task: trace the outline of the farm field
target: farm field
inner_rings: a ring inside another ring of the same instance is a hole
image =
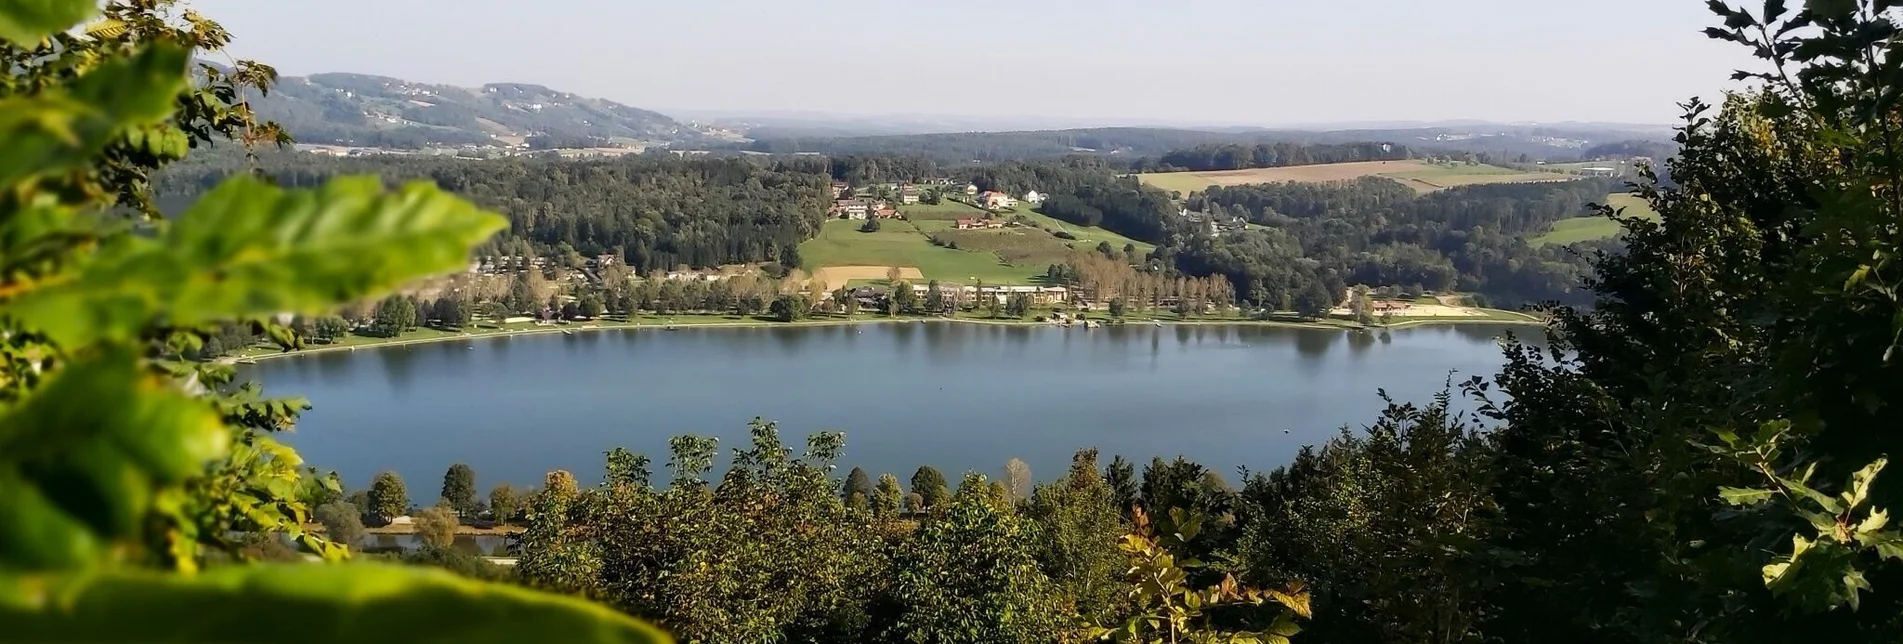
[[[1597,216],[1583,216],[1559,221],[1554,224],[1552,231],[1530,240],[1533,245],[1564,244],[1614,237],[1623,232],[1620,222]],[[1632,194],[1617,193],[1607,196],[1607,205],[1624,209],[1624,215],[1656,220],[1659,215],[1645,202]]]
[[[922,278],[962,283],[980,280],[993,284],[1031,284],[1045,273],[1049,264],[1006,266],[996,253],[947,249],[932,245],[924,233],[904,221],[887,221],[880,232],[864,233],[857,230],[862,222],[849,220],[832,220],[825,223],[819,236],[801,244],[799,249],[803,264],[816,274],[830,267],[862,267],[846,279],[884,279],[887,266],[915,269]],[[832,284],[830,276],[828,288],[836,288],[844,284]]]
[[[1424,164],[1422,169],[1397,172],[1385,172],[1378,175],[1402,182],[1422,192],[1468,185],[1498,183],[1521,183],[1563,181],[1572,180],[1571,176],[1548,172],[1528,172],[1501,167],[1477,164],[1449,163],[1445,164]]]
[[[1345,181],[1367,176],[1381,176],[1400,181],[1422,192],[1470,184],[1568,180],[1567,176],[1549,172],[1527,172],[1487,165],[1456,163],[1431,163],[1426,161],[1408,160],[1404,161],[1376,161],[1223,171],[1152,173],[1138,175],[1140,181],[1148,185],[1187,194],[1214,186],[1230,186],[1266,183]]]

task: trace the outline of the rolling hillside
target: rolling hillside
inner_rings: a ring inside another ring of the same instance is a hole
[[[542,148],[647,145],[703,141],[707,137],[665,115],[601,99],[584,97],[532,84],[494,83],[475,88],[419,83],[388,77],[328,72],[305,77],[282,77],[269,96],[255,101],[260,114],[283,125],[301,143],[413,149],[436,146],[527,144]]]

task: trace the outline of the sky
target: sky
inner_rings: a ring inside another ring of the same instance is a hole
[[[1674,103],[1731,89],[1728,74],[1753,62],[1740,46],[1706,39],[1699,31],[1715,22],[1700,0],[955,0],[190,0],[193,7],[235,33],[230,55],[270,63],[289,76],[332,71],[386,75],[419,82],[472,86],[493,82],[525,82],[665,112],[803,112],[848,115],[941,115],[1276,126],[1333,123],[1470,119],[1497,121],[1671,123],[1679,113]]]

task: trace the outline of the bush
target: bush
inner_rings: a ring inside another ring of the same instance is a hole
[[[1056,231],[1051,234],[1057,238],[1069,241],[1074,241],[1078,238],[1073,234],[1067,231]]]

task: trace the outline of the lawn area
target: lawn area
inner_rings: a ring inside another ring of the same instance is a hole
[[[878,233],[864,233],[857,231],[862,222],[849,220],[833,220],[825,223],[819,236],[801,244],[799,250],[803,265],[810,269],[831,266],[884,266],[917,267],[926,279],[963,283],[981,280],[990,284],[1031,284],[1045,273],[1048,264],[1010,266],[1004,264],[995,253],[955,250],[933,246],[922,231],[905,221],[886,221]]]
[[[1535,245],[1564,244],[1614,237],[1622,232],[1621,223],[1610,219],[1594,215],[1560,220],[1554,224],[1552,231],[1529,240]],[[1645,202],[1635,195],[1620,193],[1608,195],[1606,204],[1623,210],[1625,216],[1657,220],[1659,215]]]
[[[974,206],[944,198],[939,205],[918,204],[901,206],[897,209],[905,218],[915,221],[951,221],[961,218],[972,218],[984,216],[985,211]]]
[[[1154,250],[1155,245],[1132,239],[1099,227],[1087,227],[1069,223],[1020,207],[1017,214],[1022,214],[1048,229],[1068,232],[1078,238],[1070,245],[1081,250],[1093,250],[1099,242],[1109,242],[1113,248],[1121,251],[1125,245],[1134,245],[1142,254]]]

